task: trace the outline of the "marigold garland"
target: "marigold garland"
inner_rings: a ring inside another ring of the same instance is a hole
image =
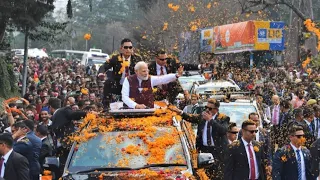
[[[113,139],[116,144],[124,143],[123,142],[127,136],[129,139],[138,138],[144,142],[143,146],[139,144],[135,145],[131,144],[126,147],[121,149],[120,153],[122,154],[123,158],[115,164],[119,165],[117,166],[126,167],[129,165],[130,160],[127,156],[148,156],[147,163],[153,164],[165,162],[165,158],[166,150],[171,147],[179,141],[179,133],[172,125],[172,119],[175,115],[176,119],[182,119],[183,118],[165,107],[161,109],[157,109],[154,114],[154,115],[146,117],[128,118],[121,118],[121,120],[116,120],[112,117],[101,117],[97,115],[89,113],[87,115],[79,126],[79,130],[84,129],[80,132],[76,132],[68,139],[81,143],[89,140],[98,134],[92,131],[98,129],[100,133],[108,132],[116,130],[138,130],[136,134],[121,135],[114,137],[109,137],[104,140],[108,145]],[[151,140],[148,138],[153,138],[157,130],[154,126],[160,126],[171,127],[173,131],[163,133],[157,138]],[[176,156],[173,163],[186,163],[183,157]],[[167,105],[163,102],[154,103],[163,106]],[[105,148],[102,144],[99,148],[103,149]]]
[[[129,61],[124,61],[120,55],[118,57],[118,61],[121,62],[121,67],[118,73],[118,74],[122,74],[125,70],[126,68],[130,66],[130,65]]]
[[[315,26],[317,25],[313,22],[312,21],[311,19],[307,19],[304,23],[305,26],[309,32],[311,32],[315,33],[315,34],[318,38],[318,46],[317,48],[319,52],[320,50],[320,29]]]

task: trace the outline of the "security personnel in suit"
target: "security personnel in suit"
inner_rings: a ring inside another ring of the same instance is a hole
[[[24,122],[28,129],[26,137],[28,138],[32,145],[33,150],[33,159],[32,163],[30,163],[31,168],[30,169],[30,173],[32,173],[34,177],[38,177],[40,173],[40,167],[39,158],[42,145],[42,142],[40,138],[36,136],[33,130],[34,130],[34,122],[31,120],[25,120],[22,122]]]
[[[15,141],[14,145],[13,146],[13,150],[18,153],[22,155],[28,159],[30,172],[29,175],[31,180],[38,180],[39,178],[39,173],[37,177],[35,177],[34,173],[30,170],[34,167],[31,165],[35,163],[35,162],[32,143],[31,142],[26,136],[28,129],[24,122],[18,122],[12,125],[12,136]]]
[[[227,151],[225,158],[225,163],[226,165],[224,173],[224,180],[243,180],[247,179],[252,180],[257,180],[255,179],[264,180],[265,178],[265,157],[263,145],[257,141],[254,140],[255,136],[257,132],[257,126],[255,122],[251,120],[247,120],[242,123],[242,135],[241,139],[233,142],[228,146]]]
[[[280,149],[278,149],[274,156],[272,168],[272,179],[275,180],[309,180],[316,179],[316,175],[311,171],[311,158],[310,151],[306,148],[303,145],[305,141],[303,127],[295,125],[290,127],[289,132],[290,143],[284,146]]]
[[[184,71],[195,70],[200,70],[202,66],[203,65],[186,64],[185,62],[184,64],[180,63],[177,59],[172,57],[168,57],[167,53],[164,51],[160,51],[156,54],[155,61],[152,61],[149,65],[149,70],[150,70],[149,74],[155,76],[164,75],[172,73],[177,73],[178,68],[182,66],[184,67]],[[173,104],[176,98],[179,93],[183,93],[183,90],[179,82],[175,81],[176,82],[172,82],[167,85],[162,85],[157,88],[157,92],[155,94],[155,100],[160,101],[158,100],[163,100],[168,98],[169,102]]]
[[[191,115],[183,112],[183,111],[176,109],[172,109],[172,110],[181,114],[183,119],[190,122],[198,125],[197,135],[196,142],[196,147],[199,152],[206,153],[211,153],[215,160],[216,164],[211,167],[211,168],[206,170],[206,174],[212,179],[223,179],[223,174],[224,164],[223,162],[224,158],[224,154],[228,144],[227,134],[230,118],[223,114],[219,113],[219,109],[220,103],[215,99],[209,99],[206,106],[206,110],[200,115]]]
[[[1,134],[0,135],[0,140],[1,144],[0,149],[0,156],[1,154],[2,158],[0,161],[0,170],[1,168],[0,176],[2,180],[6,179],[7,180],[30,180],[29,171],[29,164],[27,158],[13,150],[13,146],[14,142],[11,134],[7,133],[3,133]]]
[[[36,129],[36,135],[41,139],[42,143],[39,159],[40,165],[43,170],[43,166],[45,158],[45,157],[49,157],[52,156],[52,148],[53,150],[51,143],[49,141],[48,136],[47,138],[48,132],[48,128],[44,125],[38,125]]]
[[[134,67],[137,62],[141,61],[141,57],[136,54],[133,52],[133,48],[132,41],[129,39],[123,39],[121,42],[121,48],[120,46],[121,53],[113,56],[108,60],[99,68],[98,75],[99,78],[104,78],[104,74],[110,69],[112,68],[113,69],[111,77],[106,80],[104,86],[104,102],[105,108],[109,108],[110,102],[112,102],[112,94],[121,95],[122,84],[123,84],[125,78],[131,75],[135,74]]]

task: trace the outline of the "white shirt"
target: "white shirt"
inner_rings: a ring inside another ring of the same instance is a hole
[[[167,74],[166,67],[167,66],[160,66],[160,65],[156,63],[156,67],[157,75],[161,75],[161,67],[163,67],[163,72],[165,76]]]
[[[259,141],[260,137],[259,133],[260,135],[259,130],[259,128],[257,129],[258,131],[256,134],[256,136],[255,140],[258,141]]]
[[[1,175],[0,176],[3,177],[4,177],[5,170],[5,166],[7,162],[9,157],[11,154],[13,150],[12,148],[10,151],[9,151],[3,156],[4,160],[1,171]]]
[[[42,142],[46,137],[47,139],[47,136],[45,136],[41,138],[40,138]]]
[[[254,161],[255,165],[255,178],[258,179],[259,177],[259,171],[257,162],[255,153],[253,144],[252,143],[252,142],[249,143],[251,144],[250,148],[253,154]],[[250,144],[242,138],[244,137],[241,138],[244,144],[247,156],[248,163],[249,167],[249,180],[251,177],[251,173],[250,175],[251,170],[250,157],[248,144]]]
[[[136,108],[134,107],[138,104],[132,100],[129,96],[130,92],[130,87],[129,82],[127,78],[124,79],[126,80],[124,80],[121,93],[122,93],[122,99],[123,103],[124,103],[130,108]],[[158,76],[150,76],[151,80],[151,87],[157,86],[163,84],[167,84],[167,83],[175,81],[177,79],[175,74],[166,74],[168,75]],[[143,81],[139,79],[138,79],[140,84]]]
[[[52,125],[52,121],[49,119],[47,126],[51,126]],[[45,123],[41,122],[38,124],[41,125]]]
[[[205,124],[202,137],[203,143],[204,146],[208,146],[207,141],[207,127],[208,121],[206,121]],[[211,146],[214,146],[214,142],[212,136],[210,136],[211,138]],[[217,114],[215,114],[212,119],[213,121],[215,119],[216,115]],[[210,129],[210,134],[212,134],[212,125]]]
[[[124,84],[123,83],[125,79],[125,69],[122,74],[122,76],[120,80],[120,84]],[[125,59],[127,58],[121,57],[123,60],[123,61],[127,61],[125,60],[129,61],[129,66],[131,61],[131,56],[128,57],[130,58]],[[129,70],[129,74],[130,76],[130,72]]]
[[[305,165],[303,151],[302,153],[301,147],[297,148],[292,144],[290,142],[290,144],[293,149],[295,153],[295,156],[298,164],[298,159],[296,150],[300,150],[299,152],[301,159],[301,166],[302,180],[306,180],[306,178]]]

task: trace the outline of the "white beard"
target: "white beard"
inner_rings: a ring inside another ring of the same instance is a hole
[[[141,80],[148,80],[148,76],[146,77],[139,76],[137,77]]]

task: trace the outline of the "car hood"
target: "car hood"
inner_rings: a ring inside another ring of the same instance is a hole
[[[83,174],[75,174],[71,175],[71,174],[64,177],[63,180],[116,180],[128,180],[126,179],[135,180],[139,180],[156,179],[173,180],[178,179],[183,180],[187,180],[188,178],[181,174],[168,174],[162,173],[164,174],[157,173],[155,174],[149,173],[146,175],[139,174],[121,173],[101,173],[95,172],[97,173]]]

